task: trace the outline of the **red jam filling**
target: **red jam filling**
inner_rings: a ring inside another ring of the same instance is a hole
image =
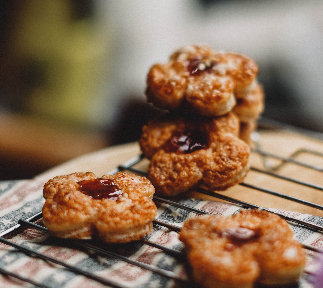
[[[209,60],[204,60],[196,58],[191,60],[190,60],[188,65],[187,68],[190,74],[193,75],[199,75],[202,73],[208,73],[212,71],[212,68],[217,64],[213,61]]]
[[[97,178],[98,179],[84,180],[77,183],[80,185],[80,189],[82,193],[94,199],[99,200],[103,199],[116,200],[122,195],[122,192],[116,184],[111,179],[107,179]]]
[[[165,152],[170,153],[186,154],[191,153],[198,150],[206,148],[208,144],[208,139],[207,135],[205,131],[194,129],[196,130],[185,131],[182,133],[178,131],[174,131],[171,137],[162,147]]]

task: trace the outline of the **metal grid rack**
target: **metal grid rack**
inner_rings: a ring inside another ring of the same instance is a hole
[[[53,257],[48,256],[22,245],[18,245],[9,239],[12,235],[16,235],[26,229],[31,228],[39,231],[45,234],[49,234],[46,228],[41,225],[41,212],[25,220],[20,220],[15,226],[0,233],[0,242],[10,246],[24,253],[30,257],[35,257],[62,267],[70,271],[76,275],[82,275],[88,278],[110,287],[125,287],[114,281],[97,275],[94,273],[68,264]],[[284,165],[292,164],[323,173],[323,167],[319,167],[298,161],[297,156],[304,153],[310,154],[316,157],[323,157],[323,153],[304,149],[299,150],[286,157],[282,157],[263,151],[258,147],[251,151],[261,158],[264,168],[251,167],[251,171],[260,175],[264,174],[271,177],[311,188],[318,191],[323,191],[323,186],[291,178],[278,173]],[[190,281],[168,270],[163,269],[134,260],[115,251],[115,249],[107,249],[101,245],[98,241],[93,240],[89,241],[66,239],[55,239],[55,245],[70,246],[76,247],[82,251],[95,253],[101,257],[111,258],[128,263],[157,274],[169,281],[174,281],[187,287],[192,285]],[[224,201],[246,209],[258,208],[273,212],[284,218],[293,225],[305,228],[323,234],[323,226],[294,218],[286,215],[278,210],[276,211],[228,196],[224,193],[219,193],[199,188],[195,192],[214,198],[215,201]],[[323,211],[323,206],[318,203],[309,202],[304,200],[262,187],[253,184],[241,183],[241,186],[277,197],[308,206],[319,211]],[[148,245],[154,247],[175,258],[179,261],[185,262],[185,254],[179,249],[168,248],[152,241],[147,238],[139,241],[134,245]],[[109,173],[113,174],[119,171],[127,171],[143,175],[147,172],[137,167],[145,158],[141,155],[131,159],[118,167]],[[153,196],[157,205],[163,204],[197,214],[202,214],[206,212],[176,201],[157,196]],[[12,277],[34,287],[53,288],[33,280],[25,278],[16,273],[0,268],[0,273],[9,277]],[[154,219],[154,229],[166,228],[176,232],[180,230],[179,226]],[[316,248],[308,245],[303,245],[306,250],[310,253],[314,253],[320,251]],[[274,165],[268,160],[276,159],[279,163]]]

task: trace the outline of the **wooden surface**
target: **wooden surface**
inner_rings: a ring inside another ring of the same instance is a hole
[[[119,165],[133,157],[140,154],[140,150],[137,143],[131,143],[129,144],[107,148],[99,151],[76,158],[52,169],[38,176],[44,180],[46,180],[58,175],[66,174],[78,171],[91,171],[100,176],[111,171]],[[317,140],[289,132],[265,131],[260,133],[260,138],[259,143],[262,150],[284,157],[288,157],[297,150],[305,148],[323,153],[323,143]],[[309,201],[318,204],[323,205],[323,191],[307,187],[274,177],[251,170],[245,179],[244,183],[250,184]],[[221,193],[238,199],[258,205],[263,207],[276,208],[323,216],[322,211],[287,200],[272,196],[254,189],[248,188],[241,185],[237,185]],[[288,163],[281,167],[276,173],[299,180],[316,184],[323,187],[323,172],[320,172]],[[319,156],[314,156],[308,153],[302,153],[294,159],[312,165],[323,168],[323,157]],[[251,166],[264,169],[263,160],[258,154],[252,153],[250,158]],[[195,192],[191,192],[188,196],[218,200],[212,197],[205,196]],[[276,165],[281,162],[270,158],[270,165]],[[145,160],[142,166],[143,170],[147,165],[149,160]]]
[[[0,110],[0,179],[6,180],[9,179],[23,179],[33,177],[41,172],[73,158],[104,148],[108,145],[104,135],[97,131],[91,131],[67,127],[61,123],[59,124],[50,122],[45,119],[41,119],[24,115],[14,115]]]
[[[321,187],[321,190],[311,188],[272,176],[254,171],[251,169],[244,181],[244,183],[301,199],[321,205],[323,205],[323,172],[318,171],[306,168],[290,163],[286,163],[274,173],[308,183],[312,183]],[[280,132],[261,132],[259,142],[262,150],[279,156],[288,158],[295,152],[305,148],[311,150],[319,152],[323,154],[323,143],[319,141],[307,137],[292,133]],[[222,193],[225,195],[263,207],[275,208],[300,212],[314,215],[323,216],[323,211],[301,204],[265,193],[258,190],[245,187],[241,185],[237,185]],[[304,152],[293,158],[298,161],[318,167],[323,171],[323,157]],[[250,158],[251,166],[264,170],[264,159],[253,152]],[[274,166],[281,164],[281,162],[272,158],[266,158],[265,160],[269,162],[270,166]],[[192,196],[198,196],[193,193]]]

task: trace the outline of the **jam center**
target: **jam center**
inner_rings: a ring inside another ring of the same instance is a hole
[[[77,183],[80,185],[80,189],[82,193],[94,199],[100,200],[101,199],[117,200],[122,194],[122,192],[116,184],[111,179],[107,179],[97,178],[98,179],[84,180]]]
[[[187,67],[190,74],[193,75],[198,75],[202,73],[211,72],[213,67],[217,64],[213,61],[207,59],[205,60],[200,59],[196,58],[196,59],[191,59]]]
[[[182,153],[187,154],[201,149],[206,148],[208,141],[206,134],[202,131],[195,129],[197,130],[185,131],[183,133],[177,132],[179,131],[174,131],[170,139],[164,144],[162,148],[166,151],[164,152],[173,153],[171,152],[178,153]]]

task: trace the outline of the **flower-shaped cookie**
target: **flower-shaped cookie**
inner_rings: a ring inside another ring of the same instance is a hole
[[[150,233],[152,228],[152,221],[156,215],[157,209],[152,199],[155,190],[151,183],[147,178],[127,173],[118,172],[114,175],[105,175],[98,179],[92,172],[82,173],[81,172],[56,177],[48,181],[44,186],[43,194],[46,201],[43,207],[43,223],[50,231],[54,236],[68,238],[90,239],[94,235],[103,241],[113,243],[121,243],[139,239]]]
[[[246,122],[240,122],[240,129],[239,138],[241,139],[249,145],[251,146],[253,145],[252,134],[257,128],[257,121],[248,121]]]
[[[201,186],[213,190],[223,190],[235,184],[242,182],[249,169],[248,162],[250,151],[249,146],[243,141],[238,138],[239,128],[239,119],[232,113],[216,118],[210,118],[188,114],[168,113],[149,122],[143,127],[143,131],[139,141],[142,151],[147,158],[151,159],[148,168],[148,177],[154,185],[157,193],[169,196],[174,196],[197,186]]]
[[[261,85],[258,84],[253,87],[247,95],[243,98],[236,98],[237,105],[233,108],[233,112],[236,114],[240,121],[240,132],[239,137],[247,143],[251,145],[252,144],[251,135],[253,131],[257,129],[257,121],[264,109],[264,96],[263,89]]]
[[[209,116],[216,116],[223,115],[231,111],[236,104],[236,98],[245,98],[257,83],[256,77],[258,72],[258,67],[254,61],[247,57],[239,54],[231,53],[217,53],[207,46],[192,45],[183,47],[171,55],[169,63],[163,64],[156,64],[152,66],[148,74],[146,94],[147,100],[156,106],[163,109],[172,110],[183,108],[192,110],[202,115]]]
[[[237,98],[237,103],[235,107],[233,108],[233,112],[237,115],[240,121],[245,123],[251,121],[256,121],[260,116],[264,109],[264,95],[262,86],[258,84],[243,98]]]
[[[193,218],[186,221],[181,230],[179,238],[184,244],[187,250],[189,263],[193,269],[193,277],[195,281],[204,287],[251,288],[255,282],[271,285],[296,282],[304,270],[305,262],[305,253],[300,243],[293,239],[293,234],[287,222],[278,216],[268,212],[259,210],[241,210],[238,214],[228,217],[210,215]]]

